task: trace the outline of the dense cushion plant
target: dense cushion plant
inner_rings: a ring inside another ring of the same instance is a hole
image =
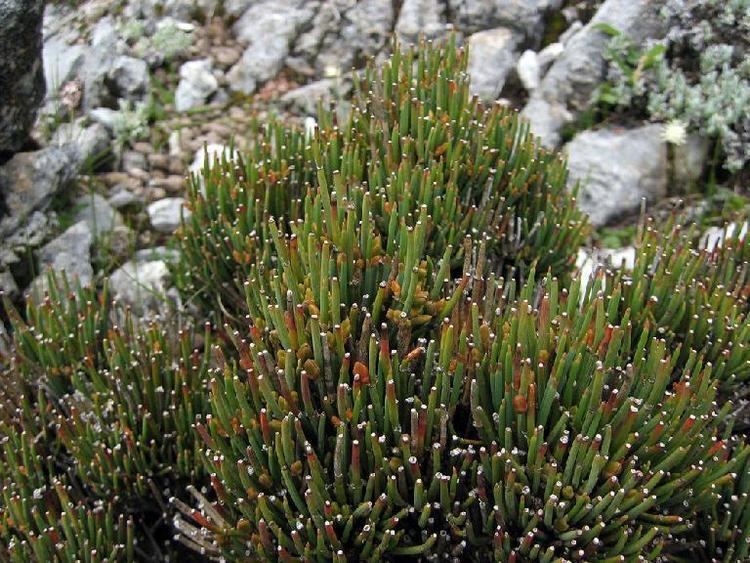
[[[254,147],[245,155],[208,165],[190,188],[191,214],[177,235],[181,258],[173,273],[176,283],[199,317],[193,330],[136,320],[103,292],[50,279],[47,299],[19,313],[9,309],[14,342],[3,375],[13,386],[2,395],[0,469],[0,558],[13,560],[110,561],[183,557],[189,551],[196,560],[299,561],[401,560],[534,561],[738,560],[747,556],[750,449],[744,443],[741,401],[748,377],[747,248],[741,237],[728,237],[718,249],[698,250],[695,233],[673,220],[661,228],[642,226],[633,270],[598,270],[591,279],[577,279],[572,267],[587,226],[566,186],[565,162],[537,146],[524,124],[500,106],[485,108],[467,94],[466,52],[450,41],[444,48],[423,44],[357,76],[352,110],[344,120],[322,108],[312,135],[278,123],[254,126]]]

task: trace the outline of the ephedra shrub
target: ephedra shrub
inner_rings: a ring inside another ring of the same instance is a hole
[[[570,283],[567,275],[583,228],[572,199],[562,188],[564,165],[535,147],[515,118],[499,109],[483,110],[465,94],[464,54],[451,44],[445,49],[424,46],[415,54],[397,52],[379,73],[369,69],[346,127],[337,127],[324,113],[319,130],[311,140],[275,127],[246,160],[206,170],[203,192],[196,181],[192,194],[193,216],[182,232],[182,284],[227,314],[226,341],[211,383],[211,415],[198,422],[215,501],[194,490],[199,511],[178,502],[185,516],[175,524],[202,552],[227,559],[338,561],[356,560],[619,561],[680,557],[701,526],[716,528],[716,520],[698,523],[698,516],[715,512],[749,455],[725,435],[732,422],[733,403],[718,399],[725,376],[715,375],[710,348],[672,349],[683,325],[655,322],[649,311],[652,291],[665,291],[666,273],[651,286],[614,275]],[[695,307],[692,294],[676,294],[678,309]]]

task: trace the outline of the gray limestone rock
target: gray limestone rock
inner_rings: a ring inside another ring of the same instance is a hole
[[[80,44],[68,44],[58,37],[52,37],[44,41],[43,52],[44,73],[47,93],[52,95],[64,84],[77,76],[85,63],[87,48]]]
[[[224,0],[224,10],[227,16],[233,18],[237,18],[241,16],[256,0]]]
[[[159,259],[136,259],[127,262],[110,276],[109,286],[114,298],[119,302],[131,308],[136,315],[140,317],[154,314],[164,310],[167,304],[167,299],[165,295],[169,278],[169,271],[166,261]]]
[[[180,226],[181,215],[188,217],[191,212],[183,207],[184,202],[184,198],[175,197],[161,199],[151,204],[147,208],[147,212],[152,226],[156,231],[171,234]]]
[[[47,279],[49,269],[57,272],[64,271],[69,282],[87,285],[92,281],[94,272],[91,263],[91,256],[90,252],[93,236],[86,222],[81,221],[69,228],[59,236],[48,243],[37,252],[40,273],[31,284],[29,292],[38,303],[43,297],[48,287]]]
[[[317,115],[317,103],[322,100],[323,104],[326,105],[332,101],[346,96],[351,88],[351,84],[347,81],[332,79],[322,79],[285,93],[280,99],[281,103],[302,113],[308,115]]]
[[[42,266],[52,266],[59,270],[64,268],[66,264],[78,266],[84,263],[88,264],[90,256],[90,247],[93,241],[93,235],[86,221],[79,221],[41,248],[38,252],[38,260]]]
[[[416,44],[421,34],[430,39],[438,38],[448,33],[449,29],[446,18],[444,4],[438,0],[404,0],[399,15],[395,30],[396,34],[402,42]]]
[[[92,120],[102,125],[111,133],[113,133],[119,114],[116,110],[104,107],[98,107],[100,108],[95,108],[88,112],[88,117]]]
[[[150,20],[166,17],[174,18],[178,20],[187,21],[191,20],[194,16],[199,15],[204,19],[209,20],[216,12],[220,4],[219,0],[129,0],[125,5],[125,16],[130,17],[140,17]],[[250,4],[254,0],[239,0],[245,4]],[[237,16],[237,12],[233,12],[231,16]]]
[[[111,144],[110,134],[106,127],[97,122],[87,126],[85,125],[86,119],[82,118],[74,122],[62,124],[55,132],[50,142],[50,146],[61,147],[72,147],[77,153],[77,159],[80,166],[84,168],[88,167],[92,169],[97,168],[99,164],[106,160],[110,154]]]
[[[334,72],[344,76],[353,68],[361,68],[368,57],[375,56],[384,51],[387,47],[394,24],[394,3],[390,0],[325,0],[317,11],[307,30],[298,37],[293,48],[294,55],[305,60],[310,67],[309,73],[329,79]]]
[[[143,203],[143,198],[135,194],[122,184],[119,184],[113,188],[107,201],[114,209],[121,209],[130,206],[141,206]]]
[[[475,33],[468,38],[469,50],[468,72],[470,76],[470,91],[484,101],[494,101],[499,97],[508,75],[514,68],[518,55],[517,48],[520,38],[517,33],[507,28],[501,27]]]
[[[561,130],[564,125],[574,120],[575,114],[567,108],[565,104],[548,100],[536,95],[540,88],[536,88],[520,115],[531,123],[531,131],[540,141],[543,146],[550,148],[556,148],[561,143]]]
[[[19,288],[12,274],[8,271],[0,271],[0,293],[12,300],[16,299],[19,294]]]
[[[22,225],[0,243],[0,270],[11,269],[16,266],[28,256],[29,249],[37,248],[48,238],[56,226],[56,221],[39,211],[34,211]]]
[[[150,83],[149,68],[146,61],[132,57],[126,56],[120,56],[115,59],[109,71],[108,76],[113,93],[116,97],[131,100],[138,100],[143,99],[148,92]]]
[[[77,174],[80,162],[78,149],[70,144],[62,147],[51,146],[38,151],[18,153],[0,169],[0,194],[3,200],[3,205],[0,209],[0,240],[7,236],[23,223],[33,211],[45,209],[53,196],[66,186]]]
[[[143,153],[133,150],[127,150],[123,152],[121,160],[121,166],[123,170],[127,172],[133,170],[146,170],[148,167],[148,162],[145,155]]]
[[[129,88],[135,92],[141,91],[143,79],[143,62],[130,64],[125,61],[120,61],[120,69],[113,73],[115,62],[122,50],[117,31],[113,22],[110,18],[102,18],[96,25],[91,33],[91,44],[87,50],[85,62],[78,76],[83,83],[83,96],[82,107],[87,110],[106,105],[113,102],[113,94],[112,89]]]
[[[119,212],[115,210],[109,202],[99,194],[83,195],[77,200],[75,204],[79,209],[75,216],[76,221],[85,223],[94,236],[98,236],[109,233],[116,228],[123,225],[123,219]]]
[[[540,80],[541,67],[538,54],[532,50],[525,50],[519,58],[516,65],[516,71],[520,80],[524,87],[528,92],[532,92],[538,88]]]
[[[699,180],[705,170],[708,159],[710,147],[710,143],[708,139],[697,134],[689,135],[684,144],[673,147],[674,169],[674,176],[673,181],[677,184],[676,188],[684,190],[687,193],[692,191],[690,184]]]
[[[560,0],[447,0],[456,27],[466,33],[470,33],[489,28],[501,26],[514,28],[530,39],[535,40],[541,35],[544,14],[547,10],[556,8],[561,4]]]
[[[180,112],[204,105],[210,96],[218,90],[218,82],[216,78],[212,73],[212,60],[207,58],[187,62],[182,65],[179,70],[180,80],[175,95],[175,109]]]
[[[668,183],[668,166],[666,146],[661,137],[660,125],[651,124],[632,130],[616,129],[588,130],[577,135],[564,149],[568,156],[569,180],[570,185],[580,182],[578,201],[579,207],[588,214],[593,224],[599,226],[637,210],[643,198],[652,202],[666,195]]]
[[[239,40],[248,42],[248,46],[244,52],[239,62],[234,65],[226,75],[231,90],[252,94],[261,84],[277,75],[282,68],[301,26],[312,18],[314,10],[302,0],[266,0],[250,7],[234,25],[233,30]]]

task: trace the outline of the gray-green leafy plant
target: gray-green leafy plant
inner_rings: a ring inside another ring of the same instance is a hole
[[[609,63],[608,81],[597,92],[597,101],[618,111],[641,113],[654,121],[679,120],[690,130],[718,140],[724,156],[723,166],[732,173],[742,170],[750,160],[750,2],[743,0],[720,2],[716,0],[668,0],[661,11],[668,31],[664,41],[651,46],[638,46],[617,30],[607,26],[601,28],[612,36],[605,53]]]
[[[115,115],[113,122],[113,131],[115,139],[115,144],[121,149],[132,142],[142,139],[148,134],[149,128],[149,108],[147,103],[143,102],[137,102],[135,103],[121,99],[119,102],[119,109]]]
[[[193,37],[191,32],[181,29],[177,23],[172,21],[168,21],[157,27],[156,31],[150,36],[141,36],[137,41],[134,47],[135,51],[143,56],[144,55],[151,54],[161,61],[170,61],[184,52],[189,48],[193,41]]]

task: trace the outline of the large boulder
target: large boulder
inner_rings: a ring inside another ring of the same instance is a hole
[[[0,152],[16,152],[22,147],[35,120],[38,108],[45,95],[45,83],[42,56],[42,25],[45,0],[0,0]]]
[[[658,38],[664,35],[663,21],[657,13],[663,3],[657,0],[606,0],[589,23],[571,37],[560,57],[554,62],[522,112],[522,116],[530,121],[532,132],[541,138],[542,143],[548,147],[560,146],[562,126],[572,121],[591,104],[593,92],[605,78],[607,65],[603,55],[610,37],[597,26],[604,23],[612,26],[632,38],[635,44],[641,44],[648,38]]]
[[[569,180],[570,185],[580,182],[578,197],[579,207],[588,214],[592,223],[597,226],[606,224],[638,209],[643,199],[654,201],[666,195],[668,184],[668,161],[666,145],[661,137],[661,125],[651,124],[632,130],[616,129],[588,130],[577,135],[564,149],[568,156]]]

